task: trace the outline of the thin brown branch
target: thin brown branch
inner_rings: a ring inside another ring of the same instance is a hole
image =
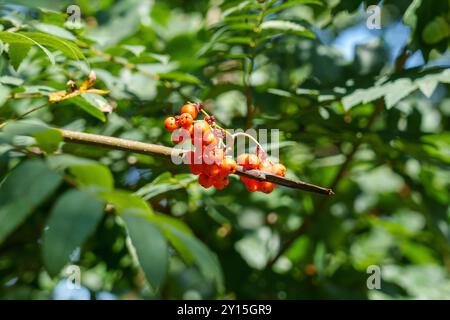
[[[305,182],[291,179],[284,177],[277,176],[272,174],[263,172],[258,170],[245,170],[241,167],[238,167],[236,174],[242,176],[254,179],[260,181],[266,181],[274,183],[288,187],[302,190],[320,194],[329,195],[333,195],[334,193],[331,189],[318,186]]]
[[[172,152],[177,151],[172,148],[160,145],[145,143],[142,142],[124,139],[101,135],[80,132],[61,129],[56,129],[60,131],[65,141],[75,143],[102,147],[121,150],[142,154],[150,155],[171,156]]]
[[[85,133],[61,129],[56,129],[60,131],[65,141],[73,143],[96,146],[127,151],[142,154],[169,157],[173,154],[178,154],[183,152],[183,150],[159,145],[124,139],[101,135]],[[325,195],[332,195],[333,191],[330,189],[318,186],[305,182],[291,179],[270,174],[257,170],[245,170],[240,166],[235,174],[261,181],[267,181],[288,187]]]

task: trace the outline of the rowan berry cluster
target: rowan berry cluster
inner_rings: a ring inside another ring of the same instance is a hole
[[[172,137],[172,143],[178,144],[190,139],[196,151],[189,151],[185,153],[183,162],[188,165],[192,173],[199,176],[198,181],[204,188],[209,188],[213,185],[216,189],[221,190],[229,184],[229,175],[235,173],[239,164],[245,170],[250,170],[254,169],[284,177],[287,169],[281,164],[273,164],[268,160],[261,161],[257,155],[253,154],[242,154],[237,158],[237,162],[231,157],[226,155],[226,147],[223,140],[228,132],[217,124],[215,117],[208,114],[203,108],[202,104],[189,102],[182,106],[180,115],[166,118],[164,122],[164,126],[168,131],[173,132]],[[244,183],[249,191],[253,192],[258,191],[269,193],[273,191],[275,184],[265,181],[261,181],[241,176],[241,179]],[[196,120],[200,113],[204,114],[204,120]]]
[[[249,170],[255,169],[267,173],[274,174],[278,176],[284,177],[286,173],[286,169],[284,165],[280,164],[273,164],[268,161],[262,161],[254,154],[249,154],[245,153],[238,156],[237,160],[237,164],[243,167],[244,169]],[[247,177],[241,176],[240,178],[246,186],[247,190],[252,192],[259,191],[266,193],[271,193],[275,186],[275,184],[267,181],[259,181]]]

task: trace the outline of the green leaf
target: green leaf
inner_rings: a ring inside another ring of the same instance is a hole
[[[405,78],[399,79],[395,81],[387,87],[387,91],[385,95],[386,108],[389,109],[398,103],[402,99],[417,89],[417,86],[411,79]]]
[[[61,27],[52,24],[40,23],[34,23],[33,26],[36,29],[42,32],[50,34],[60,38],[66,39],[67,40],[76,41],[77,39],[71,32]]]
[[[84,55],[81,52],[77,45],[71,41],[55,36],[43,33],[37,32],[20,32],[20,34],[25,36],[44,46],[50,47],[60,51],[65,55],[70,58],[77,60],[81,59],[85,59]]]
[[[23,84],[24,80],[20,78],[16,77],[10,76],[5,75],[0,77],[0,83],[8,85],[17,86],[19,86]]]
[[[133,53],[134,55],[138,57],[139,56],[146,50],[146,47],[142,45],[123,45],[122,47]]]
[[[48,229],[44,232],[42,250],[44,263],[48,272],[52,276],[57,275],[64,266],[70,260],[70,256],[76,249],[81,247],[89,236],[94,232],[102,216],[104,204],[93,195],[87,192],[79,190],[70,190],[65,193],[58,199],[53,207],[47,224]]]
[[[235,4],[231,2],[225,2],[224,5],[229,7],[223,11],[222,16],[225,17],[229,16],[229,15],[245,11],[256,8],[260,8],[259,4],[252,1],[247,0],[245,1],[237,1],[236,4]]]
[[[290,1],[286,1],[279,5],[271,8],[266,11],[266,15],[279,12],[280,11],[290,8],[294,6],[306,4],[313,4],[322,6],[324,4],[317,0],[292,0]]]
[[[116,211],[121,214],[126,210],[128,212],[132,211],[140,215],[145,216],[149,216],[154,214],[152,209],[145,200],[138,196],[132,193],[126,191],[118,190],[107,192],[101,192],[100,195],[103,199],[114,206]]]
[[[161,80],[168,80],[191,84],[199,84],[202,82],[198,78],[192,75],[186,73],[178,72],[170,72],[166,73],[159,73],[158,75]]]
[[[311,38],[315,38],[315,35],[304,27],[296,23],[288,21],[280,20],[271,20],[263,22],[260,26],[261,30],[272,30],[279,31],[285,33],[291,33],[296,35],[303,36]]]
[[[196,239],[193,235],[189,233],[187,227],[181,227],[166,219],[161,219],[160,215],[158,223],[167,238],[187,263],[194,263],[206,279],[214,282],[219,292],[223,292],[223,276],[221,268],[217,258],[203,243]]]
[[[411,27],[412,31],[414,31],[416,27],[417,23],[417,17],[416,13],[417,9],[421,6],[422,2],[422,0],[413,0],[405,12],[404,16],[403,17],[403,22]]]
[[[174,177],[168,172],[166,172],[157,177],[155,180],[139,189],[136,193],[137,195],[142,196],[146,201],[156,196],[167,192],[176,190],[186,188],[188,183],[193,181],[197,178],[189,174],[178,175]]]
[[[26,35],[18,32],[12,33],[14,32],[0,32],[0,39],[5,42],[10,44],[29,45],[29,46],[33,45],[37,45],[47,56],[52,64],[55,64],[55,60],[54,57],[51,52],[39,43]]]
[[[250,37],[227,37],[222,40],[223,43],[232,44],[253,45],[254,45],[254,42],[252,38]]]
[[[39,131],[35,133],[34,132],[34,137],[36,140],[39,147],[47,153],[51,153],[55,152],[58,148],[63,139],[60,131],[53,129],[49,129],[47,130]]]
[[[143,217],[136,216],[135,214],[124,211],[123,218],[138,261],[144,272],[146,277],[153,289],[158,290],[166,276],[168,268],[168,249],[166,241],[163,235],[156,225]]]
[[[93,116],[103,122],[105,122],[106,118],[104,114],[99,108],[99,106],[96,99],[101,96],[94,94],[82,94],[81,96],[77,96],[69,99],[68,101],[75,103],[78,106],[86,112],[92,116]]]
[[[238,22],[236,21],[243,22],[248,22],[248,21],[254,24],[258,22],[259,15],[256,13],[251,13],[247,14],[243,14],[237,15],[225,16],[223,19],[223,21],[228,22]]]
[[[50,129],[46,124],[38,120],[34,119],[27,119],[13,122],[8,122],[4,128],[2,129],[4,134],[3,138],[8,141],[12,144],[18,144],[19,141],[21,141],[19,144],[23,146],[35,145],[36,140],[31,137],[40,132],[46,131]]]
[[[59,185],[61,181],[61,176],[52,171],[40,160],[30,160],[21,164],[10,173],[0,187],[0,243],[29,216],[33,210],[49,197],[56,189]]]
[[[68,40],[64,39],[48,34],[37,32],[0,32],[0,39],[5,42],[10,44],[14,44],[37,45],[45,52],[49,59],[53,65],[55,62],[53,56],[45,47],[50,47],[57,50],[61,51],[62,53],[70,58],[77,60],[85,58],[76,44]]]
[[[1,84],[0,85],[0,107],[3,106],[6,101],[7,101],[10,94],[10,90],[9,87],[5,86]]]
[[[72,155],[66,154],[59,154],[57,155],[51,155],[47,156],[46,161],[47,159],[47,163],[51,169],[60,172],[64,172],[68,167],[73,166],[78,166],[96,164],[94,160],[78,157]]]
[[[446,20],[442,17],[438,16],[427,24],[422,33],[422,37],[425,43],[430,44],[435,44],[441,41],[446,38],[450,35],[450,27]]]
[[[11,64],[14,68],[17,71],[19,67],[24,58],[28,55],[30,48],[31,50],[31,45],[29,44],[17,43],[11,43],[9,46],[9,50],[8,52]]]
[[[69,171],[75,178],[78,185],[83,188],[90,187],[98,187],[104,190],[113,190],[114,186],[114,180],[109,168],[99,163],[94,163],[90,164],[86,164],[76,165],[69,166]]]
[[[428,98],[430,98],[434,92],[437,87],[439,83],[438,81],[433,79],[429,79],[426,77],[417,81],[419,88],[424,95]]]
[[[357,89],[342,98],[342,102],[345,109],[348,110],[354,106],[364,103],[368,103],[383,97],[385,98],[386,106],[388,109],[394,106],[402,99],[406,97],[411,93],[420,88],[424,94],[428,96],[431,95],[436,87],[437,83],[450,83],[450,70],[443,68],[432,68],[419,72],[415,71],[415,76],[411,77],[409,73],[405,73],[402,77],[391,79],[385,79],[382,81],[369,88]]]

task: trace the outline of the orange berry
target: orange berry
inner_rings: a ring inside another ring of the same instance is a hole
[[[174,144],[178,144],[190,138],[188,131],[184,129],[181,128],[176,130],[172,133],[171,139]]]
[[[213,185],[216,189],[221,190],[225,188],[229,183],[229,181],[228,176],[223,176],[219,175],[214,181]]]
[[[198,180],[200,185],[207,189],[213,185],[213,179],[210,177],[204,174],[200,174]]]
[[[189,113],[182,113],[178,121],[180,126],[186,129],[189,129],[193,122],[193,118],[191,114]]]
[[[200,152],[194,151],[190,151],[188,152],[187,152],[183,160],[183,163],[186,164],[202,164],[202,156]]]
[[[187,113],[191,115],[193,119],[196,119],[198,112],[196,106],[193,104],[192,104],[189,103],[182,106],[181,111],[182,114]]]
[[[203,144],[208,145],[214,144],[214,146],[217,142],[217,140],[215,136],[212,131],[206,131],[203,137]]]
[[[245,183],[245,184],[248,191],[253,192],[257,191],[259,186],[257,185],[259,185],[258,181],[252,179],[248,179],[250,180]]]
[[[203,166],[201,164],[197,164],[194,163],[190,164],[189,165],[189,166],[191,173],[195,175],[199,175],[203,173]]]
[[[191,135],[192,139],[192,144],[195,145],[203,143],[203,139],[205,132],[209,131],[210,130],[209,126],[205,121],[201,120],[196,122],[192,125],[194,126],[192,131],[193,131]]]
[[[187,129],[190,135],[192,139],[193,138],[194,130],[194,125],[192,124],[187,128],[186,127],[186,131]]]
[[[275,164],[273,167],[273,171],[275,175],[281,176],[284,177],[286,173],[286,167],[282,164]]]
[[[240,154],[237,159],[237,163],[242,166],[246,169],[256,169],[259,167],[259,163],[260,163],[259,159],[256,155],[252,154]]]
[[[259,190],[263,192],[263,193],[267,193],[267,194],[272,192],[275,186],[273,183],[265,181],[261,182],[260,182],[259,186]]]
[[[213,179],[208,176],[204,174],[200,174],[198,180],[199,184],[203,187],[207,189],[208,188],[210,188],[213,184]]]
[[[260,163],[259,159],[256,155],[252,154],[250,154],[248,158],[248,162],[246,166],[251,169],[257,169],[259,167],[259,163]]]
[[[210,130],[209,126],[207,122],[203,120],[202,120],[194,123],[194,134],[198,132],[202,134],[203,135],[206,131]]]
[[[262,171],[268,173],[273,173],[273,168],[272,164],[267,161],[260,163],[258,168]]]
[[[220,165],[220,169],[222,173],[227,175],[235,173],[236,171],[237,164],[236,163],[231,157],[225,157]]]
[[[210,146],[206,147],[203,153],[203,158],[206,164],[215,164],[219,165],[223,162],[224,154],[223,150],[215,147],[213,149],[211,144]]]
[[[220,173],[220,169],[218,165],[214,164],[210,165],[205,165],[205,169],[204,171],[207,175],[211,177],[215,177],[219,175]]]
[[[246,163],[248,163],[248,158],[249,154],[243,153],[245,154],[240,154],[237,158],[237,164],[241,166],[246,166]]]
[[[174,131],[174,130],[178,129],[178,123],[174,117],[167,117],[164,121],[164,125],[167,130],[170,131]]]

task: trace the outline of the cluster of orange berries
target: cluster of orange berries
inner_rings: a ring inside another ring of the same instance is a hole
[[[219,190],[223,189],[229,184],[229,180],[228,176],[236,172],[237,166],[236,162],[230,157],[225,157],[222,149],[214,149],[205,152],[198,156],[197,157],[194,151],[190,151],[186,154],[185,163],[189,164],[190,171],[194,174],[199,176],[198,181],[204,188],[209,188],[212,186]]]
[[[198,103],[188,103],[182,106],[180,115],[173,117],[169,117],[164,120],[165,128],[172,133],[172,142],[178,144],[190,138],[192,143],[195,147],[197,151],[190,151],[186,153],[183,162],[188,165],[192,173],[199,176],[198,181],[204,188],[209,188],[213,185],[216,189],[221,190],[229,184],[229,175],[235,173],[238,165],[242,166],[246,170],[256,169],[268,173],[284,176],[286,172],[286,168],[281,164],[273,164],[267,161],[260,161],[257,155],[249,154],[242,154],[237,158],[237,162],[231,157],[225,155],[224,148],[220,148],[219,141],[225,137],[225,131],[216,125],[214,116],[209,116],[206,112],[202,111],[202,104]],[[254,179],[241,176],[241,179],[245,184],[248,190],[252,192],[258,191],[269,193],[273,191],[275,184],[265,181],[260,182]],[[201,111],[206,114],[204,120],[195,120]]]
[[[267,173],[274,174],[278,176],[284,177],[286,173],[286,167],[281,164],[273,164],[268,161],[262,161],[255,155],[246,153],[238,156],[237,160],[237,164],[241,166],[247,170],[258,170]],[[260,191],[264,193],[271,193],[275,186],[275,184],[267,181],[257,181],[257,180],[242,176],[240,176],[241,181],[243,181],[246,186],[247,190],[251,192]]]

